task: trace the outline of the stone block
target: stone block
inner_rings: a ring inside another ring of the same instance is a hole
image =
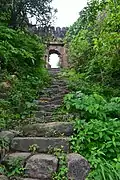
[[[38,118],[42,117],[43,115],[46,116],[50,116],[51,114],[51,112],[41,111],[35,111],[37,112],[33,112],[35,113],[35,117]]]
[[[38,147],[38,152],[45,153],[43,152],[48,152],[49,150],[49,148],[61,148],[62,145],[64,151],[67,152],[69,152],[69,141],[70,139],[66,137],[62,138],[64,137],[58,138],[52,138],[36,137],[17,137],[13,139],[11,143],[11,149],[15,151],[26,152],[30,151],[29,150],[29,147],[32,145],[36,144],[39,148]]]
[[[85,158],[80,155],[75,153],[70,153],[72,154],[67,155],[68,169],[68,179],[70,180],[74,180],[72,179],[77,180],[85,180],[90,170],[90,166],[88,162]]]
[[[36,178],[40,180],[51,180],[52,176],[53,173],[56,172],[58,165],[58,160],[55,156],[51,155],[42,154],[39,154],[32,156],[27,162],[25,167],[26,171],[26,175],[31,178]]]
[[[25,161],[31,156],[31,153],[23,153],[15,152],[17,153],[13,153],[6,155],[6,156],[4,160],[6,163],[10,160],[11,161],[13,161],[19,159],[21,160],[21,165],[24,165]]]
[[[9,140],[9,141],[13,139],[14,137],[14,133],[10,131],[1,131],[0,134],[0,138],[4,138]]]
[[[0,180],[8,180],[8,177],[3,175],[0,175]]]

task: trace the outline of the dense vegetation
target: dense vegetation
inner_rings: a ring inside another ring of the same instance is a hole
[[[76,22],[71,26],[66,36],[65,41],[69,51],[69,61],[71,69],[65,71],[62,75],[67,78],[69,87],[71,93],[67,95],[64,100],[64,107],[63,112],[67,113],[71,115],[70,119],[74,120],[75,124],[74,128],[75,130],[71,140],[71,150],[84,156],[90,162],[91,168],[91,172],[88,177],[89,180],[120,180],[120,99],[119,95],[120,91],[120,0],[91,0],[85,8],[80,12],[80,16]],[[28,32],[27,29],[28,20],[27,13],[29,13],[31,17],[36,14],[37,19],[41,26],[49,25],[52,9],[50,5],[51,0],[42,1],[44,0],[36,1],[30,0],[10,1],[2,0],[0,3],[0,82],[0,91],[6,92],[8,97],[5,101],[0,99],[0,129],[19,129],[21,125],[28,123],[27,118],[32,117],[32,112],[35,108],[34,101],[38,94],[38,91],[48,83],[49,79],[48,75],[44,67],[44,63],[43,59],[44,53],[44,46],[41,38]],[[65,157],[58,156],[61,158],[61,166],[57,176],[55,173],[56,180],[68,172],[65,167]],[[7,142],[0,140],[0,146],[8,146]]]
[[[107,0],[105,1],[91,0],[85,8],[80,12],[80,16],[76,22],[71,26],[66,36],[65,41],[69,51],[69,61],[71,69],[62,74],[68,79],[68,83],[71,93],[66,96],[64,100],[66,109],[68,113],[74,114],[75,130],[71,140],[71,148],[73,152],[79,153],[88,159],[91,165],[91,172],[88,177],[88,179],[103,180],[120,180],[120,141],[119,143],[120,135],[120,99],[119,95],[120,91],[120,0]]]
[[[45,67],[44,60],[44,55],[45,47],[43,43],[43,39],[31,33],[27,29],[27,24],[22,22],[22,26],[18,23],[21,23],[19,17],[22,18],[21,14],[27,13],[28,8],[33,10],[32,5],[33,7],[35,2],[31,1],[28,2],[28,7],[26,3],[24,8],[19,5],[22,1],[8,1],[4,0],[0,2],[0,62],[0,71],[1,69],[0,76],[1,76],[0,81],[0,93],[6,93],[8,98],[4,100],[0,98],[0,128],[8,129],[13,128],[19,128],[19,126],[24,124],[27,117],[31,117],[32,111],[35,107],[35,105],[33,102],[34,99],[37,98],[38,90],[42,88],[48,83],[49,78],[47,72],[44,67]],[[35,12],[31,11],[31,16],[38,11],[42,13],[48,11],[51,15],[50,1],[46,1],[42,4],[39,3],[43,1],[38,1],[39,6],[35,7],[34,11]],[[10,21],[13,14],[19,10],[21,10],[16,16],[15,24],[11,24]],[[49,20],[49,16],[47,18],[48,12],[46,16],[44,13],[44,18],[45,18],[43,23],[47,23]],[[38,17],[42,19],[42,15]],[[29,19],[25,16],[27,20]],[[15,3],[18,3],[17,6]],[[30,7],[29,5],[30,2]],[[24,13],[23,12],[24,9]]]
[[[120,53],[120,36],[119,32],[120,28],[120,1],[99,1],[101,2],[93,0],[89,3],[87,7],[80,13],[80,17],[74,25],[70,29],[67,35],[66,40],[69,45],[69,58],[71,66],[75,67],[76,71],[82,74],[86,80],[86,81],[91,83],[92,85],[97,84],[97,89],[100,87],[99,92],[108,95],[112,95],[114,96],[119,95],[119,90],[120,80],[119,82],[120,63],[119,59]]]

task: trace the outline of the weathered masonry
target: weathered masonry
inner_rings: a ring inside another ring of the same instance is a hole
[[[61,68],[66,68],[68,67],[68,63],[67,48],[66,49],[65,44],[62,42],[49,42],[48,44],[47,42],[47,47],[45,56],[46,66],[48,68],[50,68],[49,59],[50,55],[52,54],[56,54],[58,55],[60,59],[59,63]]]

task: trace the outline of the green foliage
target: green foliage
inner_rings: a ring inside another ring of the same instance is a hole
[[[102,96],[101,96],[97,94],[85,95],[85,94],[78,91],[79,92],[69,94],[65,96],[64,100],[65,106],[69,112],[73,112],[76,113],[79,118],[84,119],[87,121],[88,121],[93,118],[98,118],[96,119],[104,120],[104,121],[108,119],[109,118],[120,118],[120,111],[119,113],[120,107],[120,98],[117,97],[115,98],[110,99],[108,103]]]
[[[58,158],[59,162],[59,166],[57,172],[53,174],[53,178],[52,176],[53,180],[62,180],[60,179],[64,180],[68,180],[67,175],[68,171],[66,159],[66,155],[63,151],[62,149],[55,148],[54,151],[54,155]]]
[[[20,77],[22,78],[15,78],[15,79],[11,81],[9,77],[11,77],[11,75],[10,74],[8,78],[11,85],[11,87],[9,91],[7,100],[0,100],[0,128],[8,129],[13,128],[18,129],[22,126],[28,123],[27,118],[31,117],[32,115],[32,111],[35,110],[36,106],[34,102],[38,95],[38,91],[47,84],[48,77],[46,72],[43,69],[39,74],[39,71],[36,75],[34,72],[29,75],[25,76],[24,74]]]
[[[75,131],[71,141],[71,145],[72,151],[79,153],[88,159],[91,165],[92,170],[88,177],[89,180],[96,180],[100,179],[107,180],[120,180],[120,145],[119,141],[120,137],[120,96],[119,98],[120,90],[120,79],[119,81],[120,70],[120,0],[108,0],[104,1],[95,0],[91,0],[84,9],[80,12],[80,16],[76,22],[70,28],[66,36],[65,41],[67,44],[69,51],[69,63],[73,69],[69,71],[64,73],[64,75],[68,80],[68,85],[71,91],[75,91],[66,96],[64,100],[67,111],[69,113],[75,114],[75,116],[78,120],[75,121]]]
[[[6,152],[10,151],[9,150],[9,142],[8,138],[2,137],[0,137],[0,163],[1,163],[5,156]],[[0,174],[2,170],[0,167]]]
[[[70,48],[71,55],[70,60],[72,64],[73,68],[75,65],[75,67],[79,67],[79,71],[82,72],[86,71],[85,70],[86,64],[88,60],[89,52],[89,48],[90,48],[87,40],[85,36],[85,34],[89,31],[83,30],[81,31],[80,31],[78,35],[76,37],[72,42]],[[77,46],[80,42],[80,44],[76,49],[76,44]]]
[[[7,175],[8,177],[15,176],[22,176],[24,174],[25,168],[23,166],[23,159],[19,157],[20,158],[13,158],[10,160],[9,160],[7,164],[8,164],[6,170],[7,168]]]
[[[120,174],[120,152],[119,154],[120,145],[119,141],[120,137],[120,97],[105,98],[97,93],[99,88],[94,89],[95,85],[90,89],[91,86],[87,83],[87,79],[85,82],[83,80],[84,74],[75,73],[73,70],[63,73],[63,76],[68,79],[68,85],[70,89],[75,91],[66,95],[64,99],[64,104],[65,108],[69,114],[71,113],[75,115],[72,120],[75,119],[74,134],[71,139],[71,150],[80,154],[84,156],[89,162],[91,166],[91,171],[87,179],[89,180],[96,179],[94,180],[100,179],[109,180],[114,179],[119,180]]]
[[[20,75],[24,73],[28,74],[28,70],[30,72],[35,72],[41,67],[43,63],[44,47],[42,43],[41,44],[41,39],[34,35],[31,35],[22,31],[16,31],[11,29],[4,26],[0,26],[0,53],[1,67],[2,69],[6,69],[9,71],[7,72],[13,73],[17,72],[18,76],[20,72]]]
[[[35,108],[34,100],[38,97],[38,91],[44,87],[48,83],[49,77],[45,68],[44,67],[44,59],[43,61],[44,53],[44,46],[42,43],[40,38],[35,35],[32,35],[26,32],[23,32],[19,30],[16,31],[5,26],[0,26],[0,55],[1,67],[3,74],[3,78],[1,78],[0,83],[2,84],[3,82],[8,85],[7,92],[5,88],[2,86],[3,92],[7,93],[7,100],[0,100],[0,128],[18,128],[24,124],[28,123],[25,119],[32,116],[32,112]]]
[[[119,51],[120,53],[120,36],[119,32],[120,26],[120,5],[119,1],[103,1],[93,0],[88,3],[86,8],[80,13],[80,17],[70,29],[67,34],[66,39],[69,49],[69,60],[72,67],[76,69],[76,71],[80,73],[84,73],[84,80],[91,84],[98,83],[102,87],[106,94],[108,93],[112,95],[119,96],[119,91],[118,91],[120,82],[119,80],[120,64]],[[77,25],[77,30],[75,29]]]
[[[38,151],[39,147],[37,144],[34,144],[30,146],[29,149],[30,152],[34,153]]]
[[[7,109],[9,105],[10,104],[6,101],[2,100],[0,100],[0,128],[3,128],[4,129],[7,123],[7,119],[11,117],[9,116],[8,118],[8,110]]]
[[[90,119],[88,123],[84,121],[80,120],[76,120],[75,127],[75,133],[72,137],[71,142],[72,147],[71,145],[73,151],[81,154],[85,157],[87,158],[91,165],[92,171],[89,176],[88,179],[96,179],[94,180],[100,179],[109,180],[113,179],[118,180],[120,179],[120,150],[119,152],[120,146],[120,141],[119,143],[120,135],[120,121],[116,119],[109,119],[109,120],[105,122],[98,119]]]
[[[12,158],[7,160],[7,163],[6,161],[4,166],[4,164],[2,165],[1,163],[0,168],[0,173],[5,175],[10,178],[13,177],[17,176],[21,176],[24,175],[25,168],[24,167],[24,162],[23,158],[19,157],[17,158]]]
[[[79,13],[80,17],[77,20],[69,29],[69,30],[66,35],[65,41],[68,43],[69,43],[74,39],[75,39],[78,34],[81,30],[92,30],[92,24],[93,26],[96,19],[96,17],[98,13],[98,11],[101,11],[104,7],[106,3],[104,0],[101,1],[97,0],[90,0],[89,2],[88,0],[87,6],[83,8],[83,10]]]
[[[113,97],[108,99],[96,93],[91,91],[89,86],[85,87],[88,89],[86,89],[81,86],[82,91],[77,91],[77,88],[80,89],[79,78],[81,78],[83,74],[77,74],[73,78],[74,71],[70,71],[62,73],[65,77],[69,79],[68,84],[73,83],[71,87],[78,85],[74,88],[75,92],[70,93],[65,96],[64,101],[65,108],[69,114],[70,113],[74,114],[75,123],[74,128],[74,134],[71,138],[71,150],[80,154],[84,156],[89,162],[91,166],[91,171],[87,179],[91,180],[93,179],[97,180],[98,179],[102,179],[109,180],[114,179],[119,180],[120,174],[120,152],[119,154],[120,145],[119,141],[120,137],[120,97]],[[84,92],[88,94],[82,93]]]
[[[108,99],[114,97],[119,96],[120,91],[119,87],[113,86],[111,88],[110,84],[105,84],[107,85],[101,84],[100,80],[99,82],[93,81],[92,80],[94,79],[89,80],[89,76],[86,76],[86,73],[82,73],[76,72],[74,68],[73,68],[69,70],[68,70],[63,73],[63,77],[67,79],[68,84],[68,88],[73,91],[80,91],[88,95],[91,94],[95,93],[99,94]]]

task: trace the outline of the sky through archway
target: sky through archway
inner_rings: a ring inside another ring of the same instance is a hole
[[[54,53],[50,55],[49,59],[49,63],[51,66],[51,68],[59,68],[59,63],[60,59],[58,55],[55,53]]]

